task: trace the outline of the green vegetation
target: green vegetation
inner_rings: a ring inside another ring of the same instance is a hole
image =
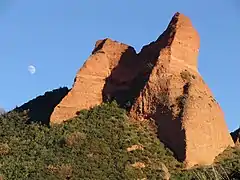
[[[77,117],[61,125],[57,125],[49,128],[38,124],[32,124],[26,125],[29,119],[27,113],[11,112],[0,116],[0,178],[10,180],[20,179],[29,180],[35,179],[39,180],[43,179],[47,180],[62,179],[94,179],[98,180],[117,179],[162,179],[168,175],[168,170],[171,175],[171,179],[216,179],[216,174],[231,179],[240,175],[240,150],[236,148],[229,150],[217,159],[217,163],[212,167],[197,168],[187,171],[183,169],[182,163],[176,161],[171,151],[166,148],[158,139],[155,134],[154,130],[149,128],[149,122],[137,123],[127,117],[125,111],[121,109],[114,102],[100,105],[89,110],[80,111]],[[131,150],[127,149],[137,144],[140,149]]]
[[[143,126],[139,126],[130,122],[125,114],[124,110],[118,108],[116,104],[104,104],[87,111],[81,111],[76,118],[62,125],[49,128],[35,124],[26,125],[27,118],[24,114],[13,112],[1,117],[0,122],[0,139],[2,143],[1,147],[0,172],[3,177],[7,179],[101,179],[128,179],[143,178],[152,179],[161,178],[162,172],[161,163],[168,163],[172,170],[180,165],[172,156],[172,153],[164,147],[150,130]],[[127,148],[133,145],[142,145],[145,150],[135,150],[128,153]],[[137,162],[145,163],[145,168],[136,168],[131,165]]]
[[[194,179],[201,180],[239,180],[240,178],[240,146],[238,146],[233,148],[229,148],[216,158],[215,162],[213,165],[204,167],[198,167],[188,170],[183,170],[172,176],[173,179],[185,179],[196,180]]]

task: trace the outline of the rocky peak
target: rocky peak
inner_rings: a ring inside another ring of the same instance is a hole
[[[143,48],[139,55],[145,61],[142,66],[142,70],[150,64],[152,65],[148,72],[142,76],[145,83],[141,85],[141,87],[136,94],[136,99],[133,103],[130,112],[132,116],[139,119],[150,118],[154,119],[158,126],[158,134],[161,141],[167,146],[174,151],[179,160],[186,162],[186,166],[190,167],[196,164],[211,164],[216,156],[229,146],[233,146],[233,141],[229,135],[223,113],[220,107],[216,101],[211,91],[204,82],[200,74],[198,73],[197,64],[198,53],[200,45],[200,39],[196,30],[193,26],[190,19],[182,14],[176,13],[165,31],[155,42],[151,43]]]
[[[199,71],[197,70],[198,62],[198,56],[200,45],[200,38],[198,33],[192,24],[191,20],[186,16],[178,12],[179,13],[175,13],[166,29],[157,39],[157,40],[143,47],[139,55],[143,62],[143,66],[150,63],[155,64],[157,60],[158,60],[160,56],[160,52],[170,57],[172,57],[163,63],[170,64],[174,66],[179,66],[177,65],[183,66],[194,71]],[[161,64],[163,61],[161,59]]]
[[[135,50],[131,47],[125,44],[114,41],[110,39],[98,40],[92,53],[84,64],[77,73],[74,82],[73,86],[69,93],[63,99],[54,110],[51,116],[51,123],[60,123],[75,116],[78,111],[82,109],[88,109],[96,105],[100,104],[106,99],[106,95],[102,95],[104,90],[105,94],[109,94],[117,88],[125,88],[119,85],[123,83],[133,76],[133,70],[130,68],[137,56]]]
[[[188,65],[193,67],[196,71],[197,64],[197,60],[200,44],[200,40],[199,35],[195,28],[194,28],[190,19],[186,16],[182,14],[178,13],[176,13],[173,17],[165,32],[164,33],[168,40],[168,44],[171,48],[171,53],[175,61],[181,61]],[[166,41],[164,36],[160,36],[157,41]]]

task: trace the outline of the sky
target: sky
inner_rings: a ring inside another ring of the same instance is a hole
[[[140,0],[123,0],[119,1],[113,0],[34,0],[0,0],[0,76],[1,80],[0,101],[0,107],[9,110],[26,102],[47,91],[66,86],[71,87],[76,73],[93,50],[96,41],[107,37],[133,46],[139,52],[142,46],[156,40],[159,35],[164,31],[175,12],[180,12],[190,17],[194,26],[200,34],[201,44],[199,58],[199,71],[202,76],[214,94],[215,97],[223,109],[229,130],[235,130],[240,124],[240,95],[239,91],[240,87],[240,53],[240,4],[239,0],[203,0],[199,1],[187,0],[170,0],[166,1],[152,0],[148,1]],[[36,73],[32,74],[28,72],[28,65],[34,65],[36,68]]]

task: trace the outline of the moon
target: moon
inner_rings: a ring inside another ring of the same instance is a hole
[[[36,69],[33,65],[29,65],[28,68],[29,73],[31,74],[35,74],[36,70]]]

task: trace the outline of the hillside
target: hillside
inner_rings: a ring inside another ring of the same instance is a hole
[[[234,180],[240,179],[240,129],[229,134],[223,110],[215,98],[213,93],[199,72],[198,67],[198,57],[200,46],[200,35],[189,18],[177,11],[172,18],[166,29],[157,39],[146,45],[137,53],[134,48],[126,44],[112,40],[108,38],[97,41],[91,54],[77,72],[70,90],[66,87],[55,89],[33,99],[9,112],[0,115],[0,180],[34,179],[89,179],[93,180],[122,179],[132,180],[173,179],[191,180],[200,179],[230,179]]]
[[[63,124],[50,127],[43,126],[38,124],[25,124],[29,119],[26,113],[13,111],[1,116],[0,117],[0,173],[2,179],[59,179],[97,179],[101,180],[112,179],[168,179],[171,173],[171,179],[222,179],[240,179],[240,147],[230,148],[220,156],[212,166],[204,167],[198,167],[188,170],[183,170],[183,164],[179,162],[174,158],[173,153],[162,144],[156,136],[156,127],[153,122],[149,121],[138,122],[128,117],[125,110],[120,109],[115,102],[97,106],[89,110],[84,110],[78,113],[77,117]]]

